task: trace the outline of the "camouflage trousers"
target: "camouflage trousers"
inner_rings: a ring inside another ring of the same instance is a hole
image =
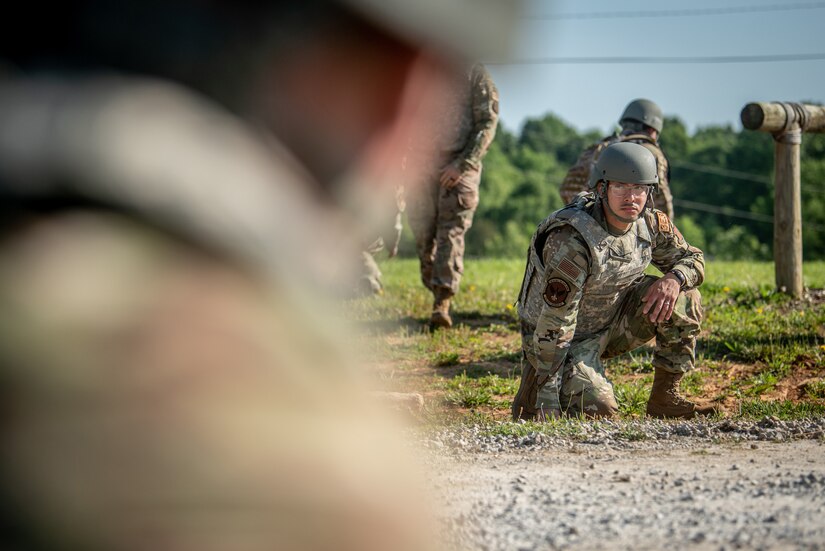
[[[695,361],[695,347],[703,316],[700,293],[695,289],[679,294],[671,319],[655,325],[642,313],[644,305],[641,299],[658,277],[646,276],[625,296],[610,324],[600,333],[574,337],[562,366],[545,384],[557,387],[557,392],[542,392],[559,397],[558,403],[541,404],[545,410],[558,409],[571,415],[605,416],[615,413],[618,409],[612,385],[607,378],[602,361],[635,349],[655,338],[653,366],[674,373],[683,373],[693,369]],[[521,384],[513,404],[513,418],[535,418],[538,387],[532,347],[534,328],[528,323],[522,322],[523,364]]]
[[[464,237],[467,230],[471,227],[474,213],[478,205],[479,195],[480,170],[467,172],[459,183],[449,189],[440,185],[439,180],[440,170],[429,178],[414,196],[407,199],[407,217],[415,238],[417,251],[420,262],[420,271],[422,283],[433,292],[436,288],[448,289],[452,296],[457,292],[463,271]]]

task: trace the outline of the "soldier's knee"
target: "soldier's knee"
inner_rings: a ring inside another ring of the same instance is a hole
[[[615,396],[611,388],[602,388],[598,389],[592,389],[570,396],[562,396],[562,409],[569,415],[575,416],[579,415],[590,418],[612,418],[618,415],[618,405],[616,401]]]
[[[698,289],[692,289],[684,292],[683,294],[687,300],[696,306],[696,307],[701,309],[702,305],[701,294]]]
[[[613,417],[619,412],[612,386],[609,381],[597,371],[580,361],[566,374],[562,389],[562,406],[570,414],[596,418],[601,417]]]
[[[674,315],[680,323],[680,325],[687,326],[693,325],[698,326],[703,321],[704,313],[701,301],[701,293],[696,289],[691,289],[681,294],[674,309]]]
[[[582,412],[586,417],[597,418],[611,418],[617,416],[618,412],[618,406],[612,389],[601,389],[603,390],[593,397],[585,404]]]

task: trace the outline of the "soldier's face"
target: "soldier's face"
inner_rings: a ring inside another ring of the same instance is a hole
[[[647,185],[641,185],[610,181],[604,194],[605,200],[605,212],[608,223],[617,228],[625,229],[639,218],[647,201],[651,187]]]

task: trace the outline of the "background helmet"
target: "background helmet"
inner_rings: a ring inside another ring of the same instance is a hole
[[[604,149],[591,173],[590,187],[595,188],[599,181],[614,181],[632,184],[643,184],[658,187],[658,174],[656,158],[649,150],[642,145],[630,142],[619,142],[611,145]]]
[[[620,126],[627,120],[639,122],[653,128],[659,132],[662,132],[664,116],[661,109],[655,102],[645,99],[637,99],[628,104],[620,118]]]

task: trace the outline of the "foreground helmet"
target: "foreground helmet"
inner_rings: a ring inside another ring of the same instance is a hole
[[[660,107],[655,103],[646,99],[636,99],[627,105],[620,119],[620,125],[627,120],[639,122],[651,127],[661,133],[663,126],[663,113]]]
[[[613,181],[632,184],[643,184],[658,187],[658,173],[656,159],[652,153],[642,145],[630,142],[620,142],[611,145],[603,150],[591,174],[590,187],[594,188],[599,181]]]
[[[439,51],[462,55],[471,60],[485,59],[489,61],[505,59],[513,46],[525,2],[521,0],[448,0],[334,0],[351,8],[371,20],[417,44],[427,44]]]

